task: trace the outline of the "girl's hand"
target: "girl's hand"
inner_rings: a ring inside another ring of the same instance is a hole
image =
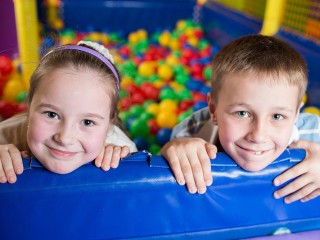
[[[304,140],[300,140],[295,143],[291,144],[290,147],[297,148],[301,148],[306,150],[306,158],[298,164],[288,170],[274,179],[274,184],[278,186],[290,180],[290,179],[297,178],[290,183],[282,188],[278,190],[274,193],[275,198],[285,197],[284,201],[288,204],[298,200],[305,202],[310,200],[320,195],[320,144],[313,142]]]
[[[8,144],[4,145],[0,145],[0,183],[4,183],[8,182],[11,183],[15,183],[17,179],[16,175],[18,174],[18,175],[22,173],[23,172],[23,168],[22,157],[20,152],[17,147],[12,144]]]
[[[212,180],[211,165],[210,158],[212,159],[216,157],[217,149],[215,145],[210,144],[202,139],[198,138],[176,138],[165,144],[161,150],[161,155],[168,161],[169,165],[175,176],[176,180],[178,184],[182,185],[186,184],[189,192],[192,193],[196,193],[197,192],[201,194],[206,192],[206,187],[212,185]]]
[[[111,144],[106,144],[105,146],[99,155],[95,160],[95,165],[105,171],[107,171],[111,168],[117,168],[119,164],[120,159],[125,157],[128,156],[130,152],[129,147],[125,146],[122,147]]]

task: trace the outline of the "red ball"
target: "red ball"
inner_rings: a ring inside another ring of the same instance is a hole
[[[182,100],[180,103],[179,107],[179,111],[183,112],[184,111],[185,111],[191,107],[192,105],[193,107],[193,101],[191,100]]]
[[[160,128],[157,123],[156,120],[157,119],[149,119],[147,123],[150,129],[150,134],[155,135],[157,134],[160,129]]]
[[[147,99],[156,101],[157,99],[158,101],[159,97],[160,90],[155,86],[153,84],[149,82],[144,82],[141,86],[141,88],[143,92]]]
[[[11,60],[8,56],[4,55],[0,55],[0,73],[1,71],[2,75],[6,75],[10,74],[13,70],[13,65]]]
[[[205,94],[198,92],[194,91],[192,92],[193,98],[192,96],[193,103],[195,103],[201,101],[207,101],[207,96]]]
[[[125,111],[129,110],[132,104],[131,98],[130,97],[126,97],[122,99],[119,102],[119,106],[120,110]]]
[[[9,118],[18,113],[19,113],[19,104],[13,102],[9,102],[2,100],[0,102],[0,115],[5,119]]]

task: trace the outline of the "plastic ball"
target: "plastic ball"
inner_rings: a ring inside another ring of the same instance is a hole
[[[141,76],[145,77],[149,77],[155,73],[155,63],[150,61],[145,61],[140,64],[138,68],[138,72]]]
[[[137,137],[133,139],[133,141],[136,145],[136,146],[139,151],[144,150],[148,150],[149,148],[149,144],[147,140],[145,138],[141,137]]]
[[[164,47],[170,46],[169,45],[171,39],[171,36],[169,31],[164,31],[159,37],[159,44]]]
[[[154,104],[150,104],[146,109],[146,111],[154,115],[157,115],[159,111],[159,105],[156,103],[152,103]]]
[[[160,129],[160,128],[157,123],[156,120],[157,119],[149,119],[147,122],[148,125],[150,129],[150,134],[155,135],[157,134]]]
[[[167,80],[168,80],[172,79],[173,75],[173,71],[171,67],[167,64],[165,64],[160,66],[159,65],[157,72],[160,78]]]
[[[143,106],[137,105],[133,105],[129,110],[129,112],[132,116],[139,117],[144,111]]]
[[[25,102],[27,97],[27,92],[26,91],[22,91],[20,92],[19,92],[16,98],[16,100],[18,103]]]
[[[173,128],[177,123],[177,114],[171,111],[160,111],[156,117],[156,119],[157,123],[160,128]]]
[[[171,129],[167,128],[163,128],[159,130],[156,137],[157,137],[157,141],[160,146],[162,146],[167,143],[170,139],[170,138],[172,131]]]
[[[160,113],[162,111],[170,111],[175,112],[177,110],[178,106],[178,105],[177,101],[170,99],[166,99],[162,100],[159,104],[159,109]]]
[[[193,107],[193,110],[196,111],[197,111],[208,106],[208,105],[207,101],[199,101],[195,103]]]
[[[146,121],[141,119],[136,119],[134,120],[133,120],[130,126],[129,132],[131,137],[134,138],[140,136],[140,137],[144,137],[148,136],[150,129]]]
[[[21,81],[17,79],[10,79],[5,86],[3,90],[3,94],[2,99],[12,102],[15,102],[18,94],[23,91],[25,90],[25,88],[22,81]]]
[[[310,113],[318,115],[320,115],[320,109],[316,107],[312,106],[307,106],[309,107],[305,107],[303,110],[303,112]]]
[[[160,98],[161,100],[166,99],[170,99],[174,100],[178,98],[177,97],[173,89],[169,87],[165,87],[161,89],[160,94]]]
[[[2,75],[6,75],[10,74],[13,70],[13,65],[12,61],[8,56],[4,55],[0,55],[0,72]]]
[[[151,144],[149,148],[149,150],[152,154],[157,155],[161,154],[160,153],[161,147],[159,144]]]

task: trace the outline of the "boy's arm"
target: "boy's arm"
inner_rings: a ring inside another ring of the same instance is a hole
[[[320,131],[319,133],[320,125],[320,119],[318,115],[307,113],[301,113],[296,125],[299,130],[300,140],[290,145],[293,148],[301,148],[306,150],[306,156],[304,160],[284,173],[275,178],[274,183],[277,187],[278,186],[292,179],[296,178],[295,180],[274,193],[275,198],[285,197],[284,202],[289,203],[299,200],[303,202],[310,200],[320,195]]]
[[[195,193],[197,192],[203,194],[206,190],[206,186],[210,186],[212,183],[211,165],[210,158],[215,158],[217,150],[215,146],[199,138],[178,138],[172,140],[163,146],[161,150],[161,154],[168,162],[170,167],[174,174],[178,184],[182,185],[186,184],[189,192],[191,193]]]
[[[285,197],[284,201],[289,204],[295,201],[300,200],[304,202],[308,201],[316,197],[320,196],[320,144],[313,142],[305,140],[300,140],[295,143],[291,144],[290,147],[297,148],[301,148],[306,150],[306,158],[298,164],[277,177],[275,178],[274,183],[277,187],[278,186],[294,178],[297,178],[287,185],[280,189],[274,193],[275,198]]]

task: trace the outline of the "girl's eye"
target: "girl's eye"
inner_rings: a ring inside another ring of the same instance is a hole
[[[250,114],[246,111],[239,111],[235,112],[236,115],[240,117],[245,118],[250,117]]]
[[[274,114],[273,117],[274,120],[280,120],[284,119],[284,116],[280,114]]]
[[[83,125],[88,126],[92,126],[96,124],[91,120],[86,119],[84,120],[83,121]]]
[[[55,112],[48,111],[44,113],[47,117],[54,119],[59,119],[58,113],[57,115]]]

